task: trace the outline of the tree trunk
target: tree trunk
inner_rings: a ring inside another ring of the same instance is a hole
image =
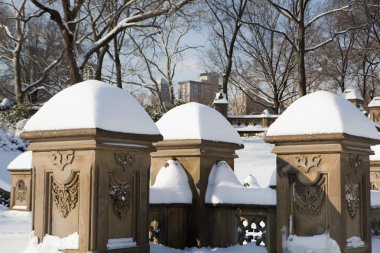
[[[306,80],[305,59],[305,32],[304,17],[305,13],[304,6],[304,1],[301,0],[299,3],[300,17],[298,27],[298,56],[298,70],[299,92],[299,97],[305,96],[306,94]]]
[[[97,67],[95,72],[95,76],[94,79],[97,80],[101,81],[102,74],[102,70],[104,58],[106,53],[108,49],[108,45],[107,45],[104,47],[98,52],[97,53]]]
[[[117,39],[117,37],[115,37],[114,40],[114,55],[116,74],[116,79],[117,87],[121,88],[122,90],[122,73],[121,68],[120,53],[118,46]]]
[[[75,42],[73,37],[68,34],[67,34],[66,30],[61,30],[61,32],[63,36],[65,42],[64,45],[65,45],[64,49],[66,58],[68,64],[69,76],[71,85],[73,85],[83,80],[81,72],[83,72],[79,69],[78,64],[76,59],[75,50]]]
[[[19,42],[18,42],[14,51],[13,59],[14,75],[15,94],[17,106],[23,103],[23,95],[22,88],[21,75],[20,56],[21,51],[22,47],[22,43],[21,38]]]

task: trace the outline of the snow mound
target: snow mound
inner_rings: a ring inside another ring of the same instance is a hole
[[[229,122],[217,111],[207,106],[195,102],[191,102],[174,108],[165,114],[163,116],[156,124],[158,128],[165,140],[197,139],[207,140],[211,141],[233,143],[238,144],[242,144],[242,141],[239,135]]]
[[[255,176],[254,176],[250,174],[250,175],[245,178],[243,183],[244,183],[245,188],[246,187],[253,188],[260,188],[260,186]]]
[[[324,91],[318,91],[296,100],[269,128],[266,136],[303,135],[322,134],[344,133],[355,136],[373,139],[380,140],[380,136],[372,122],[366,117],[353,105],[341,96]]]
[[[59,237],[46,234],[44,238],[42,243],[38,244],[38,239],[34,234],[32,231],[31,239],[27,247],[23,252],[24,253],[63,253],[65,249],[78,249],[79,247],[79,234],[76,232],[63,238],[59,238]]]
[[[96,128],[116,132],[137,134],[158,135],[159,132],[153,121],[138,102],[127,92],[114,86],[95,80],[89,80],[77,84],[65,89],[54,96],[47,102],[46,102],[36,114],[32,116],[25,126],[24,131],[56,130],[75,129],[83,129]]]
[[[221,161],[214,164],[210,173],[208,181],[208,186],[206,192],[205,202],[213,204],[244,204],[267,205],[276,205],[276,191],[269,188],[247,188],[243,186],[237,178],[230,166],[224,161]]]
[[[365,245],[365,244],[360,237],[356,236],[354,236],[347,239],[347,247],[350,248],[355,248],[364,247]]]
[[[192,204],[192,193],[188,182],[188,178],[186,173],[184,169],[178,161],[174,160],[168,160],[166,166],[161,167],[157,175],[156,180],[154,185],[150,187],[150,204],[169,203],[181,203]]]
[[[379,161],[380,159],[380,145],[374,145],[376,146],[371,146],[372,151],[374,151],[374,155],[370,155],[370,160],[373,161]]]
[[[284,252],[293,253],[341,253],[339,246],[336,241],[330,238],[329,234],[321,234],[323,235],[306,236],[308,237],[292,235],[283,243]]]
[[[345,99],[350,100],[362,100],[362,101],[364,100],[358,89],[354,88],[348,88],[344,91],[343,95]]]
[[[27,151],[23,153],[22,153],[15,158],[15,159],[10,162],[7,168],[9,170],[31,170],[32,168],[32,151]]]

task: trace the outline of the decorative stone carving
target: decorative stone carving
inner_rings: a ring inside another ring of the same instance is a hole
[[[360,206],[359,189],[359,184],[352,183],[349,179],[345,186],[346,201],[347,205],[347,210],[351,219],[353,219],[359,211]]]
[[[129,183],[122,185],[115,185],[111,186],[111,190],[109,194],[111,198],[113,201],[113,208],[115,213],[120,219],[124,218],[128,211],[130,205],[131,191],[131,185],[132,184]]]
[[[294,183],[294,199],[297,209],[303,214],[307,215],[311,217],[316,215],[320,213],[321,209],[325,196],[325,191],[323,186],[316,185],[312,186],[307,186],[301,185]]]
[[[350,168],[352,169],[351,174],[354,174],[354,176],[358,176],[359,172],[361,167],[362,161],[363,160],[359,159],[359,155],[351,155],[349,159]]]
[[[64,170],[65,167],[73,162],[75,154],[75,151],[71,151],[52,151],[51,153],[52,163],[57,166],[60,170]]]
[[[238,240],[240,244],[251,243],[256,242],[254,243],[258,246],[266,246],[266,237],[267,227],[266,225],[267,221],[267,217],[263,216],[250,215],[246,215],[240,216],[239,214],[238,219],[239,219],[237,232],[238,230]]]
[[[21,180],[18,180],[15,186],[15,199],[20,201],[24,201],[26,198],[27,191],[27,187],[24,180],[20,179]]]
[[[75,208],[78,201],[79,182],[79,178],[78,174],[76,174],[71,182],[64,184],[60,184],[56,182],[53,177],[52,184],[52,192],[53,200],[57,208],[61,213],[64,218],[66,218],[71,211]]]
[[[321,161],[321,155],[312,156],[308,157],[303,155],[301,156],[296,156],[295,159],[296,166],[303,169],[305,173],[309,173],[311,169],[316,168],[318,167]]]
[[[133,165],[135,161],[135,156],[128,153],[116,153],[115,155],[115,159],[118,165],[122,166],[124,173],[127,169],[127,168]]]

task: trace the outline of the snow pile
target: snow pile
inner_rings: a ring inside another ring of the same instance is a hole
[[[250,174],[249,176],[244,179],[243,184],[245,187],[256,188],[260,188],[260,186],[255,176],[254,176]]]
[[[27,151],[23,153],[22,153],[15,158],[15,159],[10,162],[7,168],[9,170],[31,170],[32,168],[32,151]]]
[[[251,174],[256,178],[260,187],[267,187],[272,185],[276,185],[276,155],[270,152],[275,145],[264,142],[262,138],[258,137],[243,137],[242,140],[244,145],[244,149],[237,150],[236,153],[239,157],[235,161],[234,171],[240,182],[244,182],[244,179]]]
[[[24,253],[63,253],[63,250],[68,249],[78,249],[79,247],[79,234],[76,232],[63,238],[60,238],[55,236],[49,235],[45,235],[45,236],[42,243],[38,244],[38,239],[36,235],[35,237],[33,231],[32,234],[31,238],[27,247],[23,252]]]
[[[158,128],[165,140],[199,139],[220,142],[225,142],[229,143],[242,144],[242,141],[239,135],[227,120],[217,111],[207,106],[195,102],[191,102],[174,108],[165,114],[163,116],[156,124]]]
[[[355,248],[364,247],[365,245],[365,244],[360,237],[354,236],[347,239],[347,247],[350,248]]]
[[[168,160],[165,166],[161,167],[157,175],[156,180],[154,185],[150,187],[150,204],[169,203],[181,203],[192,204],[192,193],[188,182],[188,178],[186,173],[184,169],[178,161],[174,160]]]
[[[213,165],[212,169],[209,176],[208,182],[208,186],[206,192],[205,202],[215,204],[245,204],[268,205],[276,205],[276,191],[269,188],[247,188],[242,185],[237,178],[234,173],[230,166],[224,161],[220,161]]]
[[[153,121],[136,100],[127,92],[114,86],[95,80],[88,80],[69,87],[58,93],[42,106],[42,108],[34,115],[30,119],[24,127],[24,131],[56,130],[97,128],[110,131],[126,133],[154,135],[158,135],[159,132]]]
[[[380,140],[380,136],[372,122],[366,117],[354,106],[341,96],[324,91],[318,91],[296,100],[269,128],[266,136],[303,135],[324,134],[343,133],[356,136]]]
[[[5,98],[1,101],[0,106],[0,110],[8,109],[12,106],[11,105],[10,101],[6,98]]]
[[[184,250],[180,250],[167,247],[164,246],[151,243],[150,246],[150,252],[153,253],[267,253],[267,249],[265,247],[257,246],[253,243],[251,243],[244,245],[235,245],[230,247],[224,248],[210,248],[212,247],[204,248],[206,247],[200,248],[195,248],[197,247],[189,248],[185,248]]]
[[[371,207],[375,207],[376,208],[380,207],[380,191],[378,190],[372,190],[371,189],[370,194]]]
[[[362,101],[364,100],[358,89],[354,88],[350,89],[352,88],[348,88],[344,91],[343,95],[345,99],[350,100],[362,100]]]
[[[321,234],[323,235],[305,236],[307,237],[293,235],[288,238],[283,244],[284,252],[293,253],[341,253],[339,246],[336,241],[330,238],[329,234]]]

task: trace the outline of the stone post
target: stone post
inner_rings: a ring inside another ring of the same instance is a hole
[[[217,92],[215,98],[213,102],[213,108],[223,115],[225,117],[227,117],[228,109],[228,102],[226,94],[225,94],[221,92]]]
[[[371,235],[369,223],[370,197],[369,186],[370,182],[369,171],[369,156],[372,152],[369,146],[379,143],[379,138],[376,130],[370,121],[344,99],[326,92],[316,92],[296,101],[268,130],[266,141],[276,145],[272,152],[277,153],[277,237],[278,241],[277,252],[283,252],[282,246],[284,233],[300,236],[309,236],[322,234],[327,232],[339,245],[341,252],[371,252]],[[357,236],[364,242],[364,246],[356,248],[347,246],[347,239]],[[341,130],[336,127],[330,130],[330,126],[320,122],[327,118],[331,119],[330,124],[341,126]],[[354,121],[358,130],[350,128],[345,124],[353,124]],[[320,108],[316,101],[322,101],[326,104]],[[363,136],[353,136],[361,131],[363,131]]]
[[[378,97],[374,97],[370,103],[369,102],[368,107],[370,118],[371,120],[376,123],[380,123],[380,96],[376,96]]]
[[[154,151],[152,143],[162,139],[153,122],[137,102],[125,91],[97,81],[87,81],[74,85],[59,93],[43,106],[29,121],[21,137],[30,140],[29,150],[33,151],[33,229],[40,242],[46,234],[62,237],[78,232],[79,236],[79,248],[71,251],[80,253],[120,252],[149,253],[148,232],[148,212],[150,152]],[[94,128],[69,128],[82,123],[79,118],[85,122],[87,117],[89,122],[84,123]],[[42,123],[48,116],[52,125]],[[129,129],[128,124],[135,124],[139,127]],[[80,94],[81,100],[74,99]],[[54,111],[58,116],[49,113]],[[64,105],[62,101],[69,103]]]
[[[166,114],[156,123],[165,140],[153,144],[158,151],[151,153],[152,160],[151,173],[151,185],[155,182],[159,169],[164,166],[167,160],[175,158],[180,162],[188,175],[189,183],[193,196],[193,203],[189,210],[187,238],[187,246],[197,246],[201,247],[208,246],[214,246],[211,241],[212,235],[210,236],[212,224],[210,220],[210,209],[206,207],[205,198],[208,182],[210,172],[215,162],[222,160],[226,161],[234,169],[234,160],[237,156],[235,152],[238,149],[243,148],[241,138],[225,118],[211,108],[197,103],[190,103],[174,108]],[[218,231],[218,233],[228,233],[228,231]],[[180,119],[181,115],[186,115],[185,118]],[[217,130],[211,127],[216,126]]]
[[[14,210],[27,211],[31,211],[32,195],[32,174],[31,161],[32,155],[30,151],[28,151],[23,153],[18,156],[8,165],[7,169],[11,175],[11,183],[10,204],[10,208]]]

